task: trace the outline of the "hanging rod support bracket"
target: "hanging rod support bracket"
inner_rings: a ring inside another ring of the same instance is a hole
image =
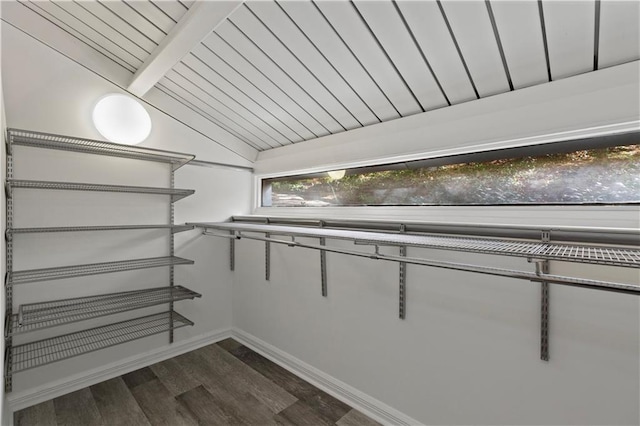
[[[229,262],[230,270],[233,271],[235,270],[235,239],[239,239],[240,238],[235,235],[235,231],[232,230],[228,232],[231,234],[229,235],[233,238],[230,238],[229,249],[230,249],[229,256]]]
[[[550,293],[550,287],[548,282],[541,281],[540,308],[540,359],[548,363],[549,359],[549,315]],[[528,259],[529,262],[535,262],[535,272],[537,276],[543,276],[550,273],[550,264],[549,260],[543,259]],[[541,230],[541,240],[544,244],[550,242],[551,238],[551,230]]]
[[[375,244],[377,245],[374,245],[375,251],[375,253],[371,254],[369,257],[372,259],[376,260],[380,259],[379,245]]]
[[[326,256],[326,250],[320,250],[320,258],[321,280],[321,293],[323,297],[327,297],[328,292],[327,285],[327,279]],[[324,237],[320,237],[319,242],[321,246],[326,246],[326,240]],[[321,220],[319,223],[319,228],[324,228],[326,225],[325,221]]]
[[[269,241],[265,241],[265,280],[268,281],[270,280],[270,270],[271,250],[271,246]],[[266,233],[265,236],[268,240],[272,236],[268,233]]]
[[[406,262],[399,262],[399,318],[403,320],[406,318],[406,274],[407,266]],[[407,257],[407,246],[402,245],[399,249],[399,253],[400,257]],[[401,223],[400,228],[400,233],[406,233],[406,225]]]
[[[548,362],[549,360],[549,315],[550,293],[550,287],[548,282],[541,282],[541,324],[540,331],[541,347],[540,356],[543,361]],[[550,274],[550,264],[549,260],[544,260],[544,261],[536,263],[536,275]],[[545,243],[550,242],[551,238],[551,230],[541,230],[541,241]]]
[[[268,281],[270,280],[270,275],[271,245],[269,241],[265,241],[265,280]],[[269,233],[265,233],[265,237],[267,240],[271,238],[271,234]],[[268,226],[270,223],[270,219],[266,217],[265,222]]]

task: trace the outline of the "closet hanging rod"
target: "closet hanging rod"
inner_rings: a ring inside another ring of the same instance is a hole
[[[403,225],[406,233],[425,233],[506,238],[515,238],[539,240],[541,229],[548,230],[555,241],[580,242],[603,244],[640,245],[640,228],[628,228],[559,226],[496,224],[452,223],[414,221],[395,221],[360,219],[319,218],[281,217],[257,215],[232,216],[230,221],[234,223],[247,223],[279,225],[289,225],[313,228],[325,227],[339,229],[347,229],[397,233]]]
[[[244,166],[225,163],[216,162],[201,160],[194,159],[187,164],[190,166],[195,166],[213,168],[222,168],[234,170],[239,171],[250,172],[254,172],[253,168],[249,166]]]
[[[364,252],[299,242],[292,239],[291,241],[257,236],[250,236],[239,232],[234,238],[241,239],[248,239],[286,245],[292,247],[298,247],[312,249],[373,259],[390,261],[420,265],[455,270],[521,279],[538,282],[543,282],[622,293],[640,295],[640,285],[628,284],[563,276],[550,274],[537,273],[508,269],[434,260],[383,254],[378,252],[378,245],[375,253]],[[225,238],[231,237],[204,231],[203,235]]]

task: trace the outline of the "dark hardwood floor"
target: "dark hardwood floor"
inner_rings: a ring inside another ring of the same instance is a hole
[[[127,374],[16,412],[14,419],[16,425],[76,425],[80,426],[99,425],[107,426],[126,425],[307,425],[371,426],[379,424],[369,418],[232,339],[228,339]]]

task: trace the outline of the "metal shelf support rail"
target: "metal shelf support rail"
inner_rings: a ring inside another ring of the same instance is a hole
[[[320,250],[320,257],[321,279],[321,293],[323,297],[328,297],[327,275],[326,250]],[[319,238],[319,242],[321,246],[326,246],[326,239],[323,237]],[[325,222],[321,221],[319,226],[324,228],[324,223]]]
[[[229,263],[230,271],[234,271],[235,269],[235,239],[236,239],[235,235],[235,231],[229,231],[230,236],[229,240],[230,240],[230,247]]]
[[[630,294],[640,295],[640,284],[630,284],[580,278],[550,274],[549,267],[550,260],[597,264],[623,267],[640,268],[640,249],[636,248],[593,245],[558,243],[551,242],[551,231],[542,230],[540,242],[493,238],[406,234],[406,227],[401,225],[399,233],[386,233],[324,228],[323,221],[319,221],[318,228],[241,222],[207,223],[192,223],[204,229],[203,234],[218,237],[238,239],[242,238],[317,250],[322,253],[331,252],[399,263],[399,318],[404,319],[406,315],[406,264],[413,264],[528,280],[541,283],[541,299],[540,358],[545,361],[549,360],[549,283]],[[536,264],[537,271],[533,272],[411,257],[407,256],[407,246],[522,257]],[[375,253],[326,247],[325,238],[349,240],[358,245],[374,246]],[[398,246],[401,252],[398,256],[382,254],[378,251],[380,246]],[[298,242],[295,237],[314,237],[322,239],[319,245]],[[321,279],[325,282],[327,273],[321,269]],[[291,237],[290,241],[273,237],[275,236]],[[217,233],[212,231],[228,231],[230,235]],[[325,263],[321,257],[321,268],[325,268]],[[254,234],[265,234],[264,238]]]
[[[406,272],[407,268],[406,266],[406,262],[399,262],[399,318],[404,320],[406,317]],[[400,246],[399,250],[401,257],[407,257],[407,246]],[[405,233],[407,228],[403,225],[400,225],[400,233]]]
[[[19,305],[18,313],[13,315],[8,326],[10,334],[14,336],[48,328],[139,309],[177,301],[198,298],[202,295],[182,286],[160,287],[145,289],[57,300]]]
[[[175,283],[174,280],[175,275],[174,264],[172,263],[169,267],[169,288],[173,291]],[[174,257],[175,251],[175,242],[174,233],[169,234],[169,253],[170,257]],[[169,206],[169,215],[168,222],[170,226],[174,226],[174,205],[172,201]],[[171,319],[171,326],[169,330],[169,342],[171,345],[174,341],[174,337],[173,316]],[[175,184],[174,168],[172,168],[170,175],[170,188],[174,190]],[[174,301],[171,299],[169,302],[169,312],[174,312]]]
[[[265,280],[268,281],[270,280],[270,263],[271,255],[270,257],[271,252],[270,239],[270,234],[266,232],[265,237],[266,237],[265,242]]]
[[[540,341],[541,351],[540,355],[541,359],[548,362],[549,360],[549,315],[550,293],[550,287],[548,282],[541,282],[541,288],[540,321],[541,325],[540,330]],[[540,269],[541,274],[550,274],[550,264],[549,260],[540,260],[537,265]],[[542,230],[541,241],[548,244],[551,240],[551,231],[547,230]]]
[[[173,172],[196,157],[190,154],[134,146],[124,145],[96,140],[66,136],[16,129],[7,129],[7,155],[13,154],[12,146],[17,145],[40,148],[79,152],[83,153],[150,161],[170,164]]]
[[[5,312],[4,325],[8,324],[13,315],[13,285],[9,278],[13,272],[13,240],[9,237],[5,243],[6,271],[4,279],[5,295]],[[13,229],[13,198],[6,196],[5,211],[6,229]],[[5,351],[4,358],[5,366],[13,364],[13,354],[11,350],[13,339],[10,334],[5,333]],[[13,179],[14,172],[13,167],[13,156],[11,153],[10,144],[6,143],[6,180]],[[6,390],[9,391],[12,389],[12,377],[9,373],[4,375],[4,385]]]
[[[270,274],[271,270],[270,268],[271,252],[271,248],[270,243],[268,240],[271,236],[268,232],[264,234],[267,239],[265,243],[265,280],[268,281],[270,280]],[[267,226],[269,224],[269,220],[267,217],[266,222]]]
[[[73,357],[168,331],[171,328],[179,328],[194,325],[191,321],[176,312],[164,312],[159,314],[155,314],[76,332],[7,348],[12,362],[6,364],[5,376],[10,378],[15,373],[38,367]]]

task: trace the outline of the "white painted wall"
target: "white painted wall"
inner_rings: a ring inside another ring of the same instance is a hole
[[[3,77],[8,127],[94,138],[100,138],[89,122],[91,106],[102,94],[120,90],[111,83],[14,28],[2,23]],[[15,194],[15,227],[168,223],[168,197],[137,195],[63,191],[17,190]],[[14,245],[14,270],[160,256],[168,255],[168,235],[166,230],[27,235],[16,237]],[[197,231],[188,231],[175,236],[175,255],[195,260],[195,266],[176,266],[176,282],[203,294],[199,300],[176,302],[176,311],[195,322],[195,326],[175,331],[177,344],[205,336],[216,330],[228,330],[231,326],[231,276],[227,271],[226,249],[207,244]],[[163,187],[169,186],[169,166],[164,164],[67,152],[15,147],[15,178]],[[175,187],[196,189],[195,195],[175,203],[175,222],[180,223],[208,220],[223,220],[231,215],[249,213],[252,180],[250,172],[223,168],[185,166],[175,172]],[[154,350],[169,350],[167,333],[151,337],[16,374],[9,403],[51,388],[69,379]],[[15,288],[14,309],[22,303],[168,285],[168,267],[20,285]],[[205,160],[249,164],[246,160],[230,154],[188,127],[152,108],[148,108],[155,128],[145,146],[192,153]],[[128,313],[43,331],[14,339],[16,344],[160,311],[167,306]]]
[[[539,360],[539,283],[408,265],[407,320],[398,319],[398,264],[328,253],[328,298],[320,296],[319,252],[271,244],[271,281],[264,281],[264,243],[241,239],[236,245],[236,267],[233,298],[234,326],[425,424],[576,424],[637,424],[639,417],[639,309],[637,297],[552,285],[550,319],[550,362]],[[473,262],[509,268],[531,270],[525,259],[502,259],[486,256],[409,249],[408,255],[461,262]],[[638,283],[637,271],[616,271],[579,265],[566,268],[552,261],[552,273],[566,272],[596,278]],[[330,246],[354,249],[349,243],[332,241]]]
[[[398,264],[328,253],[329,297],[320,296],[319,254],[314,251],[272,245],[271,281],[264,281],[264,243],[246,240],[238,242],[233,301],[234,326],[425,424],[637,424],[640,418],[640,309],[637,297],[559,286],[551,286],[551,360],[547,364],[539,359],[539,285],[524,281],[416,266],[408,268],[408,315],[405,321],[397,319]],[[638,62],[456,106],[261,153],[255,165],[257,177],[272,176],[434,156],[560,140],[566,136],[637,128],[640,115]],[[638,207],[604,207],[312,208],[254,208],[254,213],[269,215],[466,223],[639,228],[640,218]],[[551,262],[551,272],[639,284],[638,271]],[[408,255],[531,270],[526,260],[410,249]],[[350,248],[348,243],[332,241],[331,245]]]

